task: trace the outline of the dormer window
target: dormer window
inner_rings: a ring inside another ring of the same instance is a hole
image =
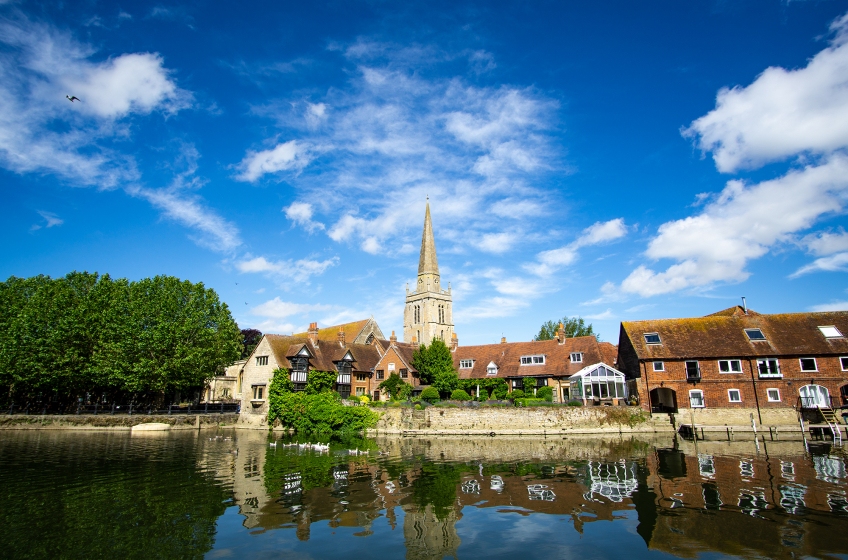
[[[661,344],[661,340],[658,333],[645,333],[644,336],[645,342],[648,344]]]
[[[521,356],[520,361],[521,365],[541,365],[545,364],[545,355],[533,355],[531,356]]]
[[[464,369],[473,368],[474,362],[474,360],[468,359],[464,360],[459,360],[459,365],[460,369]]]
[[[744,329],[744,331],[750,341],[762,341],[767,340],[761,329],[757,328],[751,328],[749,329]]]
[[[818,328],[821,332],[826,338],[842,338],[843,334],[834,326],[819,326]]]
[[[487,375],[497,375],[498,371],[498,367],[497,366],[494,362],[490,362],[490,363],[487,367]]]
[[[570,361],[573,363],[582,363],[583,359],[583,353],[579,352],[574,352],[570,354]]]

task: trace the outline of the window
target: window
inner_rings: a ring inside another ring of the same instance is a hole
[[[420,306],[418,305],[414,305],[413,307],[414,323],[420,323]]]
[[[487,367],[487,375],[497,375],[498,371],[498,369],[497,365],[492,362]]]
[[[523,380],[519,379],[513,379],[512,382],[512,388],[514,389],[518,389],[523,388]]]
[[[700,377],[700,372],[699,365],[697,361],[687,361],[685,363],[687,380],[699,380],[701,376]]]
[[[389,372],[393,372],[396,371],[396,367],[395,363],[388,363],[388,370]]]
[[[367,380],[367,374],[356,374],[356,380],[360,382],[363,382]]]
[[[782,375],[779,368],[779,363],[777,359],[758,359],[757,364],[760,377],[781,377]]]
[[[346,359],[341,361],[336,362],[336,366],[338,373],[337,380],[337,384],[350,385],[351,381],[352,362]],[[347,390],[349,396],[349,386]],[[340,387],[339,389],[340,393],[342,390]]]
[[[800,361],[800,368],[802,372],[813,372],[817,371],[816,361],[815,358],[800,358],[799,363]]]
[[[265,385],[253,385],[252,388],[253,400],[264,400]]]
[[[819,326],[818,328],[821,332],[826,338],[839,338],[843,337],[842,333],[834,326]]]
[[[545,363],[545,355],[534,355],[532,356],[522,356],[520,360],[521,365],[537,365]]]
[[[257,366],[261,366],[268,365],[268,356],[257,356],[256,359],[256,364]]]
[[[408,369],[405,368],[401,368],[399,372],[402,379],[404,379],[408,378]]]
[[[355,391],[356,396],[364,396],[365,394],[365,388],[363,387],[357,387],[356,386]]]
[[[769,388],[771,389],[767,389],[767,398],[768,402],[779,402],[781,401],[779,389],[773,388]]]
[[[376,379],[379,380],[383,380],[384,378],[384,370],[376,370]]]
[[[661,340],[658,333],[645,333],[644,336],[645,342],[648,344],[661,344]]]
[[[582,363],[583,359],[583,353],[580,352],[570,353],[570,359],[572,363]]]
[[[474,362],[474,360],[467,359],[469,360],[460,360],[459,365],[460,363],[459,367],[463,369],[469,368],[473,368]]]
[[[738,403],[742,402],[740,390],[736,389],[728,389],[728,398],[729,402]]]
[[[690,390],[689,393],[690,406],[693,408],[700,408],[705,407],[703,391],[699,390]]]
[[[658,372],[666,371],[664,369],[664,362],[660,361],[654,361],[653,364],[653,371]]]
[[[840,362],[842,371],[848,371],[848,357],[840,357]]]
[[[742,373],[742,367],[741,360],[718,360],[720,374],[721,373]]]
[[[308,358],[306,355],[298,355],[289,359],[292,367],[291,379],[294,384],[297,391],[305,389],[307,380]]]
[[[762,341],[767,339],[759,328],[753,328],[751,329],[744,329],[744,333],[745,332],[749,340],[754,341]]]

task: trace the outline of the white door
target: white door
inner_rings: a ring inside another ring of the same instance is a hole
[[[801,387],[799,391],[801,398],[802,407],[807,408],[830,408],[830,402],[828,388],[818,385],[806,385],[808,386]]]

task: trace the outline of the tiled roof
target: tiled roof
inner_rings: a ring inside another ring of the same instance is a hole
[[[309,360],[311,368],[322,371],[336,371],[335,362],[341,360],[349,350],[354,359],[353,370],[360,372],[370,372],[380,359],[380,351],[374,345],[364,344],[346,344],[343,348],[337,340],[329,341],[319,339],[316,345],[311,344],[306,336],[293,336],[265,334],[275,356],[277,363],[284,367],[292,367],[288,358],[295,356],[305,345],[313,357]]]
[[[618,347],[612,343],[606,342],[599,342],[599,346],[601,353],[602,357],[602,361],[609,365],[615,365],[617,361],[618,351]]]
[[[588,365],[605,361],[600,345],[594,336],[567,338],[562,345],[557,340],[505,343],[474,346],[460,346],[453,352],[454,366],[462,379],[491,377],[487,374],[487,366],[493,361],[498,367],[497,377],[550,376],[568,376]],[[521,365],[520,357],[531,355],[545,355],[545,365]],[[571,352],[582,352],[583,362],[572,363],[570,359]],[[459,360],[474,360],[473,368],[459,368]]]
[[[848,338],[826,338],[817,327],[821,326],[834,326],[843,334],[848,335],[848,312],[840,311],[831,312],[772,314],[759,314],[749,309],[747,315],[740,307],[734,307],[703,317],[693,318],[622,322],[622,335],[628,337],[640,360],[761,356],[792,356],[848,354]],[[765,337],[764,341],[750,341],[743,329],[759,328]],[[646,333],[658,333],[662,344],[647,344],[644,337]]]
[[[362,320],[318,329],[318,340],[337,342],[338,338],[338,333],[341,328],[344,332],[346,341],[352,343],[369,322],[369,319]],[[292,337],[297,338],[307,338],[307,332],[293,334]]]

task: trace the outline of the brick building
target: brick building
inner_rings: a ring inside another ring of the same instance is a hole
[[[848,402],[848,341],[844,336],[848,331],[848,312],[795,313],[789,314],[760,314],[744,307],[735,306],[704,317],[625,322],[621,323],[617,365],[628,377],[631,393],[638,394],[643,408],[656,412],[677,412],[679,408],[747,408],[757,411],[779,408],[836,408]]]
[[[603,363],[615,366],[616,348],[612,344],[598,341],[594,336],[567,338],[561,326],[553,340],[508,343],[504,337],[500,344],[469,346],[457,346],[455,339],[452,343],[453,364],[461,379],[501,378],[506,380],[510,391],[521,388],[526,392],[534,393],[537,388],[544,386],[552,386],[555,402],[565,402],[571,399],[569,377],[588,366]],[[615,397],[609,397],[610,402]]]
[[[379,389],[379,385],[393,373],[397,374],[401,380],[415,387],[419,386],[419,378],[418,371],[412,366],[412,356],[419,345],[412,343],[398,342],[394,330],[389,340],[377,340],[382,356],[374,368],[374,374],[370,391],[366,391],[360,394],[368,394],[375,400],[389,400],[389,395]]]

